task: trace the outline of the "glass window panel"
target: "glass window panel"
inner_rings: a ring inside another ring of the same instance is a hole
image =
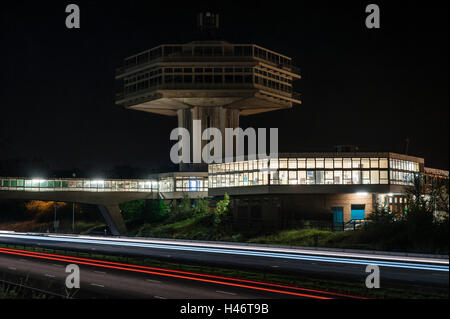
[[[379,163],[380,168],[388,168],[388,162],[387,158],[380,158]]]
[[[316,168],[324,168],[324,159],[322,158],[316,158]]]
[[[343,168],[352,168],[352,162],[350,158],[344,158],[343,161]]]
[[[369,169],[370,167],[370,160],[367,158],[362,158],[361,161],[361,168]]]
[[[342,171],[334,171],[334,184],[342,184],[343,182],[342,175]]]
[[[271,171],[270,174],[270,183],[274,185],[277,185],[278,183],[278,171]]]
[[[306,159],[297,159],[297,162],[298,168],[304,168],[302,169],[306,168]]]
[[[342,159],[340,158],[335,158],[334,161],[334,168],[342,168]]]
[[[356,171],[355,169],[352,173],[352,184],[361,184],[361,171]]]
[[[352,167],[355,168],[360,168],[361,166],[361,162],[359,158],[353,158],[352,161]]]
[[[315,165],[315,159],[307,159],[307,168],[312,168],[313,170],[316,166]]]
[[[268,160],[266,159],[262,160],[259,160],[258,163],[259,163],[258,165],[259,169],[264,169],[268,168]]]
[[[297,178],[297,172],[295,171],[289,171],[289,184],[296,184],[298,183]]]
[[[333,165],[333,159],[325,159],[325,168],[329,169],[333,169],[334,168]]]
[[[370,171],[362,171],[362,178],[363,184],[370,184]]]
[[[371,158],[370,160],[371,164],[371,168],[378,168],[379,166],[378,162],[378,158]]]
[[[333,171],[325,171],[325,183],[328,184],[333,184],[334,182],[333,177],[334,179],[334,176]]]
[[[288,162],[289,168],[290,169],[297,169],[297,163],[296,159],[289,159],[289,164]]]
[[[279,162],[280,167],[278,168],[282,169],[286,169],[288,168],[287,159],[280,159]]]
[[[299,171],[297,172],[298,178],[298,183],[300,184],[304,184],[302,185],[306,184],[306,171]]]
[[[316,184],[321,185],[319,184],[323,184],[325,183],[324,176],[324,171],[316,171]]]
[[[315,172],[313,171],[307,171],[307,184],[315,184]]]
[[[377,170],[371,170],[371,184],[379,184],[379,171]]]
[[[343,183],[346,184],[351,184],[352,182],[352,172],[350,171],[344,171],[343,174]]]
[[[287,185],[288,183],[288,172],[286,171],[279,171],[279,181],[281,185]]]
[[[380,171],[380,184],[387,184],[389,183],[388,176],[388,171]]]
[[[278,169],[278,160],[276,159],[270,159],[270,168],[273,169]]]

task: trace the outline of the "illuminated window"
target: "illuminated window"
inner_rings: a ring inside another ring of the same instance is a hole
[[[361,162],[359,158],[353,158],[352,161],[352,168],[360,168],[361,164]]]
[[[361,171],[354,170],[353,172],[352,170],[352,184],[361,184]]]
[[[322,158],[316,158],[316,168],[324,168],[324,159]]]
[[[298,173],[298,183],[303,185],[306,184],[306,171],[300,171],[296,172]]]
[[[300,168],[305,169],[306,167],[306,159],[297,159],[297,164],[299,169],[302,169]]]
[[[380,171],[380,184],[388,184],[388,171]]]
[[[362,158],[361,161],[361,168],[369,169],[370,167],[370,160],[367,158]]]
[[[295,171],[289,171],[289,184],[295,184],[299,183],[297,181],[297,172]]]
[[[369,171],[371,172],[371,184],[378,184],[380,183],[379,178],[379,171],[377,170],[373,170]]]
[[[343,168],[352,168],[352,162],[350,158],[344,158],[343,161]]]
[[[316,183],[317,185],[324,184],[325,182],[324,175],[324,171],[316,171]]]
[[[379,163],[380,168],[388,168],[388,159],[386,158],[380,158]]]
[[[343,183],[346,184],[351,184],[352,182],[352,172],[350,171],[343,171]]]
[[[313,171],[307,171],[307,184],[315,184],[315,172]]]
[[[340,158],[335,158],[334,161],[334,168],[342,168],[342,159]]]
[[[362,171],[362,184],[370,184],[370,171]]]
[[[286,171],[279,171],[279,183],[282,185],[287,185],[288,183],[288,172]]]
[[[287,159],[280,159],[279,162],[279,166],[280,164],[279,168],[282,169],[287,169],[288,167],[288,163]]]
[[[370,160],[371,164],[371,168],[377,168],[379,167],[378,158],[371,158]]]
[[[307,159],[307,168],[311,168],[314,169],[315,167],[315,159]]]
[[[325,168],[329,169],[333,169],[334,168],[333,165],[333,159],[328,158],[326,159],[325,160]]]
[[[297,163],[296,159],[289,159],[288,165],[289,167],[289,169],[297,169]]]
[[[342,184],[343,180],[342,177],[342,171],[334,171],[334,184]]]
[[[325,183],[328,184],[333,184],[334,182],[334,178],[333,180],[334,176],[333,171],[325,171]]]
[[[270,168],[273,169],[278,169],[278,160],[276,159],[271,159],[270,162]]]
[[[268,160],[266,159],[262,160],[260,160],[258,161],[258,165],[259,169],[267,169],[268,167]]]

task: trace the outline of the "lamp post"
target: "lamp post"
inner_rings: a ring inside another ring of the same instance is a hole
[[[56,234],[58,226],[57,222],[56,209],[56,203],[55,201],[53,205],[54,207],[54,230]]]
[[[75,233],[74,229],[75,231],[74,221],[75,223],[75,203],[73,203],[73,207],[72,212],[73,213],[72,216],[72,232]]]
[[[75,233],[75,225],[74,227],[75,219],[75,204],[73,201],[72,205],[73,203],[72,212],[72,232]],[[76,176],[76,174],[74,173],[72,175],[74,179]]]

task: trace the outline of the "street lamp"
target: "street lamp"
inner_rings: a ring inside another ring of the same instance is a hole
[[[73,203],[72,212],[72,232],[75,233],[75,228],[74,224],[75,220],[75,204],[73,201],[72,205]],[[76,176],[76,174],[74,173],[72,175],[74,179]]]

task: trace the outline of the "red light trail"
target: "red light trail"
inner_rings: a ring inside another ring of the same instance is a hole
[[[282,290],[239,284],[234,282],[238,282],[255,285],[263,285],[273,287],[323,294],[331,296],[361,299],[368,299],[363,297],[338,293],[313,289],[276,284],[266,282],[256,281],[219,276],[190,272],[152,267],[128,264],[77,257],[72,257],[46,253],[41,253],[5,248],[0,248],[0,253],[44,259],[83,264],[86,265],[113,269],[145,273],[161,276],[171,277],[198,281],[218,284],[252,289],[278,293],[309,298],[320,299],[334,299],[331,297],[324,297]],[[219,280],[235,281],[233,282],[217,281]],[[190,277],[190,276],[205,277],[201,278]],[[211,278],[216,280],[206,279],[204,278]]]

